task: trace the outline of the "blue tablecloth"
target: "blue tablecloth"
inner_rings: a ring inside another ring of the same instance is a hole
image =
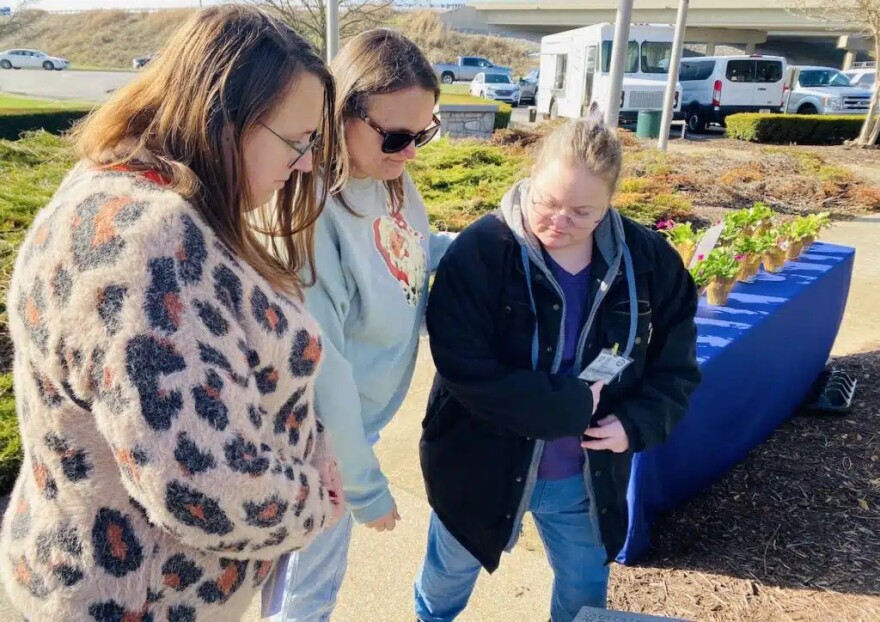
[[[825,365],[840,326],[849,291],[855,249],[816,242],[798,261],[788,263],[781,273],[771,274],[761,271],[755,283],[736,285],[725,307],[708,307],[704,297],[698,311],[698,358],[704,379],[693,396],[689,411],[664,444],[635,456],[628,494],[630,523],[627,541],[617,560],[626,564],[636,562],[649,546],[649,527],[659,513],[675,507],[712,484],[792,415]]]

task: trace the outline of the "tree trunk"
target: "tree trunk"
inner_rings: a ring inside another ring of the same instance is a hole
[[[880,85],[877,81],[880,77],[880,40],[877,39],[880,33],[874,28],[875,59],[877,59],[875,66],[875,84],[872,95],[867,116],[856,144],[862,147],[873,147],[877,142],[880,137],[880,118],[878,118],[878,92],[880,92]]]

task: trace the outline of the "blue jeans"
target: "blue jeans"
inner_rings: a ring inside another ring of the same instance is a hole
[[[339,522],[330,529],[320,535],[306,548],[291,554],[287,567],[280,613],[268,618],[273,622],[328,622],[335,606],[337,596],[346,572],[353,521],[351,513],[347,512]]]
[[[275,572],[285,572],[282,596],[278,593],[282,590],[273,590],[268,597],[265,589],[271,590],[272,586],[265,586],[263,596],[264,612],[278,610],[280,601],[280,612],[269,617],[270,622],[326,622],[330,620],[347,568],[349,550],[354,520],[350,512],[346,512],[337,524],[317,537],[304,549],[290,554],[286,570],[280,568]],[[366,439],[374,446],[379,440],[379,434],[373,434]]]
[[[583,606],[605,607],[609,569],[605,564],[606,554],[590,518],[590,504],[582,475],[562,480],[538,480],[529,505],[544,545],[554,576],[551,605],[552,622],[571,622]],[[447,530],[432,511],[426,556],[414,586],[416,617],[426,622],[450,622],[465,609],[481,568],[480,564]]]

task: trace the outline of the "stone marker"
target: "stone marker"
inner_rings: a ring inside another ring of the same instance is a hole
[[[609,610],[590,607],[584,607],[580,611],[578,615],[573,622],[656,622],[661,621],[688,622],[678,618],[661,617],[650,615],[620,611]]]

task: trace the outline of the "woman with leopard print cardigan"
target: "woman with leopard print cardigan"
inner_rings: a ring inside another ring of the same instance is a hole
[[[328,483],[327,457],[315,462],[321,436],[312,406],[314,378],[322,352],[318,326],[297,301],[301,282],[285,295],[272,285],[289,280],[312,255],[306,232],[324,204],[312,175],[311,138],[322,129],[334,139],[326,107],[332,100],[333,80],[310,46],[283,24],[254,9],[230,6],[205,10],[183,26],[151,68],[90,117],[76,135],[83,161],[64,181],[50,204],[38,214],[19,252],[8,300],[10,330],[15,346],[15,391],[25,459],[0,534],[0,579],[20,612],[31,620],[119,622],[233,620],[241,617],[280,555],[305,546],[337,518],[341,510]],[[257,249],[243,223],[249,212],[269,204],[275,212],[266,216],[287,234],[287,263]]]

